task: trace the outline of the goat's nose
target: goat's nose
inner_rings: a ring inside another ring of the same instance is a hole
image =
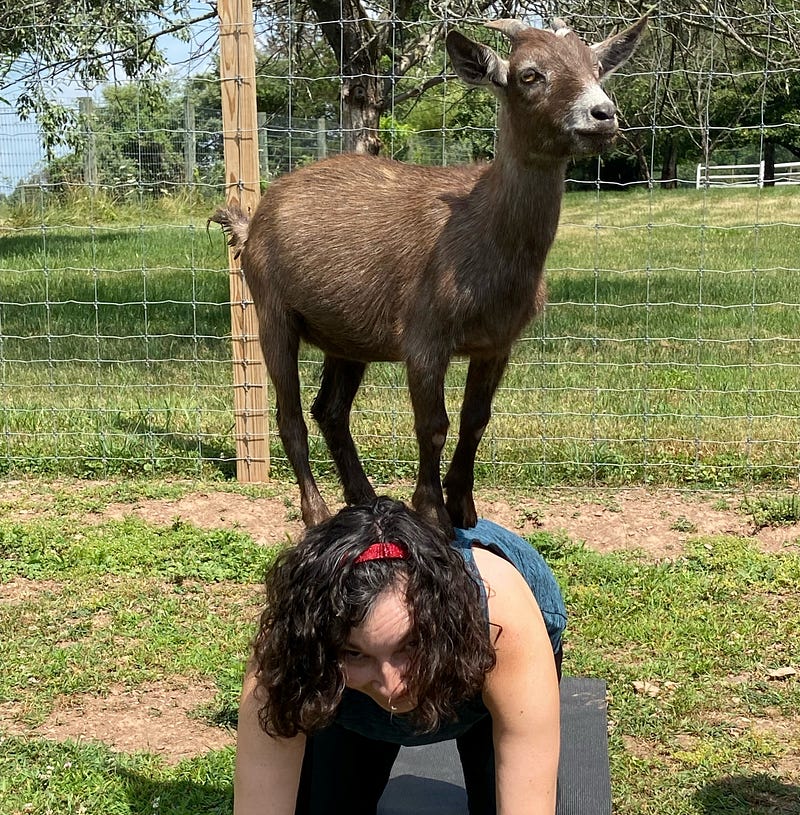
[[[609,100],[595,105],[590,110],[590,114],[592,118],[600,122],[604,122],[615,119],[617,111],[615,105]]]

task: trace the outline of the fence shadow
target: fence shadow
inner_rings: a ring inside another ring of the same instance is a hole
[[[147,420],[137,420],[118,417],[113,424],[122,431],[137,436],[152,434],[164,451],[171,450],[180,455],[193,458],[197,454],[201,460],[222,475],[225,479],[232,480],[236,478],[237,467],[232,432],[229,443],[222,445],[212,444],[193,434],[181,434]],[[157,457],[166,454],[161,451]]]
[[[706,815],[800,815],[800,786],[785,783],[767,774],[728,776],[709,783],[699,789],[695,795],[700,811]]]

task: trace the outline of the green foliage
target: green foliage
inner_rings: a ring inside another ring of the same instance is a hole
[[[275,42],[269,48],[256,50],[256,86],[258,110],[265,113],[268,117],[294,117],[302,119],[326,118],[335,122],[339,117],[340,93],[339,70],[331,52],[326,49],[319,50],[318,43],[309,44],[303,43],[289,56],[283,44]]]
[[[136,198],[155,184],[168,184],[180,179],[182,163],[179,147],[170,138],[169,133],[176,130],[176,122],[168,120],[167,87],[161,83],[144,85],[110,86],[104,90],[104,103],[92,114],[82,116],[81,123],[83,130],[79,151],[51,161],[49,165],[50,181],[65,188],[71,184],[79,185],[83,183],[83,158],[90,144],[95,153],[98,173],[97,183],[120,197],[130,196]]]
[[[149,574],[179,584],[187,580],[257,582],[262,576],[276,551],[254,545],[246,535],[224,530],[202,531],[177,519],[168,530],[160,530],[132,518],[105,526],[70,528],[57,523],[30,528],[23,524],[0,523],[0,580],[19,575],[32,579],[57,578],[69,574],[74,577],[86,577],[94,574],[139,575]]]
[[[457,81],[449,81],[431,88],[421,97],[416,97],[397,106],[392,122],[392,155],[418,164],[456,164],[476,160],[485,160],[493,157],[496,119],[496,102],[490,93],[477,89],[469,90]],[[413,86],[417,80],[407,77],[402,87]],[[398,139],[405,152],[401,152],[396,146]]]
[[[645,180],[652,160],[654,175],[672,179],[680,162],[689,167],[709,151],[735,150],[755,161],[765,139],[797,156],[800,152],[798,84],[793,80],[797,10],[788,0],[770,0],[768,12],[749,0],[741,8],[720,10],[726,25],[670,2],[654,11],[648,36],[621,79],[609,83],[627,128],[615,152],[604,157],[599,166],[601,180],[626,183]],[[452,138],[477,159],[493,155],[493,98],[482,92],[467,95],[452,114],[437,105],[442,93],[430,87],[420,100],[415,92],[445,64],[439,18],[422,2],[376,9],[376,22],[356,12],[351,24],[361,37],[342,37],[342,31],[307,25],[314,20],[337,19],[344,12],[334,4],[320,2],[294,10],[299,24],[276,28],[261,45],[257,60],[259,110],[271,117],[336,121],[348,103],[340,97],[342,73],[347,76],[362,59],[364,72],[376,75],[383,112],[421,132],[453,128]],[[24,74],[17,106],[21,115],[38,115],[51,160],[61,145],[76,154],[82,142],[80,118],[51,95],[61,76],[75,78],[87,89],[105,81],[111,67],[141,82],[145,97],[166,63],[158,44],[163,33],[186,37],[192,21],[208,22],[215,14],[183,0],[167,3],[136,0],[115,6],[92,1],[76,9],[61,3],[48,10],[47,25],[41,25],[39,4],[12,3],[0,12],[0,27],[7,33],[0,74],[9,77],[19,58],[33,55],[37,69]],[[169,184],[173,178],[175,154],[168,136],[151,137],[145,128],[132,127],[128,145],[117,143],[109,173],[120,181],[133,177],[144,183]],[[212,163],[198,179],[220,181],[219,89],[215,71],[198,78],[190,93],[208,102],[199,153]],[[630,4],[586,1],[570,8],[569,22],[589,41],[598,41],[609,33],[609,21],[630,19]],[[453,12],[464,19],[528,14],[528,9],[514,5],[465,3]],[[146,132],[142,147],[152,160],[152,179],[131,159],[133,140]],[[382,140],[395,155],[414,155],[403,133]],[[574,173],[586,182],[597,178],[597,162],[583,162]],[[67,178],[78,169],[63,162],[54,165],[61,176]],[[421,161],[431,161],[437,150],[420,146],[417,151]],[[412,98],[388,109],[396,92]],[[450,162],[447,143],[439,149],[439,160]],[[462,25],[469,34],[486,37],[476,26]],[[276,157],[276,166],[294,166],[294,160]],[[424,105],[436,116],[424,114]]]
[[[741,510],[751,517],[754,528],[758,530],[767,527],[776,527],[795,524],[800,522],[800,494],[794,492],[787,494],[781,494],[769,496],[764,495],[753,497],[745,495],[741,504]]]
[[[167,82],[143,82],[136,84],[106,86],[103,92],[103,103],[80,115],[80,130],[74,133],[71,141],[72,151],[50,159],[48,166],[49,187],[62,203],[75,194],[74,189],[91,196],[93,206],[100,206],[103,200],[139,202],[143,197],[169,197],[187,190],[185,174],[185,139],[184,102],[187,92],[192,98],[194,84],[185,91]],[[195,145],[197,161],[195,182],[203,182],[193,189],[203,189],[222,181],[221,144],[218,136],[216,141]],[[200,107],[194,124],[199,133],[220,132],[220,123],[206,116],[206,108]],[[92,153],[96,176],[94,189],[87,191],[85,173],[86,155]],[[218,107],[213,115],[219,119]]]
[[[63,144],[71,145],[76,119],[54,99],[53,89],[62,86],[65,80],[77,80],[83,87],[90,88],[106,81],[112,67],[131,78],[150,79],[165,65],[165,58],[156,43],[165,26],[160,12],[189,25],[192,4],[186,0],[172,0],[168,3],[137,0],[113,4],[90,0],[80,4],[54,3],[44,7],[40,3],[7,2],[0,11],[0,28],[4,33],[4,45],[0,59],[0,80],[13,74],[18,59],[29,55],[35,68],[18,70],[15,78],[21,89],[16,102],[17,112],[24,118],[35,115],[44,126],[45,143],[49,150]],[[186,31],[173,24],[172,36],[185,37]],[[208,19],[212,12],[200,14],[196,19]]]

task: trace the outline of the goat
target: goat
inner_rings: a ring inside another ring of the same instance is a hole
[[[209,220],[221,225],[242,265],[257,310],[263,355],[275,390],[279,433],[300,487],[302,519],[310,527],[330,516],[310,470],[306,427],[301,406],[297,353],[302,339],[324,351],[320,390],[311,408],[337,468],[347,504],[371,501],[376,495],[359,460],[349,425],[351,406],[369,362],[402,361],[406,366],[419,452],[418,478],[411,502],[416,509],[449,533],[453,525],[467,529],[478,522],[473,498],[475,452],[490,418],[492,398],[503,374],[512,344],[545,302],[544,263],[557,229],[566,167],[570,157],[597,154],[612,142],[618,131],[616,108],[599,84],[630,57],[646,26],[647,14],[631,27],[589,48],[559,19],[551,30],[534,29],[515,19],[487,22],[512,42],[509,59],[453,30],[445,42],[455,73],[468,85],[485,87],[500,100],[496,157],[492,163],[446,168],[422,167],[364,155],[345,154],[312,164],[271,182],[250,221],[236,206],[219,209]],[[440,460],[449,425],[444,398],[444,377],[452,355],[467,355],[469,363],[457,444],[443,483],[440,477]]]

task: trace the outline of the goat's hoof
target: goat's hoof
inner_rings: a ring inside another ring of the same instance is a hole
[[[441,529],[446,536],[451,540],[455,540],[455,534],[454,527],[448,515],[445,519],[439,519],[437,524]]]
[[[446,505],[447,511],[454,527],[461,529],[469,529],[476,526],[478,520],[476,511],[473,500],[469,496],[458,500],[448,498]]]
[[[455,540],[455,535],[454,528],[451,519],[444,506],[437,507],[432,507],[428,514],[428,519],[435,525],[439,527],[449,540]]]
[[[422,501],[418,498],[412,497],[412,504],[418,513],[430,523],[435,526],[439,527],[442,531],[450,540],[454,540],[454,528],[450,516],[443,503],[440,504]]]
[[[344,488],[344,495],[345,503],[349,506],[354,506],[371,504],[375,502],[377,498],[377,494],[370,483],[367,481],[357,488],[347,487]]]

